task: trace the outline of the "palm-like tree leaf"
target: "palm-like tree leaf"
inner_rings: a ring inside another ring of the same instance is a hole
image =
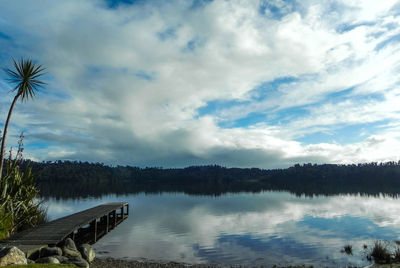
[[[39,88],[43,87],[46,83],[38,79],[39,78],[44,75],[45,70],[41,65],[37,65],[31,60],[25,60],[21,59],[22,60],[18,61],[13,60],[15,70],[8,69],[4,69],[4,70],[8,76],[8,80],[10,83],[15,85],[12,91],[17,91],[17,95],[20,96],[21,101],[25,101],[29,99],[35,97],[35,92],[39,90]]]

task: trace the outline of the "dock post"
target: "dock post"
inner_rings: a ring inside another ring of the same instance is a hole
[[[91,227],[90,229],[92,229],[93,233],[94,243],[97,242],[97,219],[95,219],[90,223]]]
[[[116,210],[113,211],[114,223],[114,229],[117,225],[117,215]]]
[[[97,242],[97,219],[95,219],[94,222],[95,222],[94,229],[95,229],[94,232],[94,242]]]
[[[107,213],[106,220],[106,233],[110,232],[109,231],[109,213]]]
[[[73,231],[68,235],[67,236],[67,237],[73,239],[71,240],[75,240],[75,231]]]
[[[124,217],[124,208],[123,205],[120,209],[120,219],[118,220],[122,221]]]

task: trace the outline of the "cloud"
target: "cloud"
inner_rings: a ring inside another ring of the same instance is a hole
[[[32,102],[17,105],[10,130],[11,137],[23,129],[26,133],[26,152],[37,160],[60,159],[73,159],[145,166],[180,166],[215,163],[228,166],[284,167],[299,162],[334,162],[391,159],[399,159],[388,149],[383,143],[376,145],[383,154],[379,157],[365,156],[368,136],[379,135],[398,144],[388,128],[377,129],[363,128],[365,135],[350,146],[328,140],[321,144],[314,142],[303,143],[300,138],[323,131],[337,132],[347,125],[374,123],[378,121],[393,122],[398,119],[396,107],[399,80],[396,75],[399,69],[398,34],[396,1],[387,1],[383,4],[359,1],[282,1],[245,3],[241,1],[138,1],[118,3],[114,1],[93,0],[82,3],[78,1],[59,2],[45,1],[33,4],[28,1],[3,1],[0,13],[0,65],[10,67],[11,57],[30,57],[47,67],[48,87]],[[11,97],[10,93],[0,101],[0,116],[5,117]],[[0,93],[6,95],[9,90],[7,83],[0,82]],[[217,104],[214,110],[203,109],[211,103]],[[9,144],[15,144],[15,138],[10,138]]]

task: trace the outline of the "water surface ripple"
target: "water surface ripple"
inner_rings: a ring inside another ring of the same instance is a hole
[[[364,244],[371,245],[377,239],[393,241],[400,239],[400,204],[396,198],[385,196],[372,197],[356,195],[305,197],[299,197],[286,192],[264,192],[256,194],[242,193],[229,194],[218,197],[202,196],[191,196],[184,194],[142,194],[121,196],[109,195],[101,198],[69,199],[63,200],[47,199],[49,216],[53,219],[107,202],[126,201],[130,203],[130,215],[128,219],[94,245],[99,256],[111,256],[117,258],[138,259],[142,258],[161,261],[173,261],[191,263],[211,263],[272,266],[301,264],[332,267],[348,265],[364,265],[369,263],[362,257],[365,255]],[[345,244],[351,244],[353,248],[353,255],[347,255],[340,252]]]

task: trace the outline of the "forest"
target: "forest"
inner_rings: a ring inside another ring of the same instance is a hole
[[[400,195],[400,162],[373,163],[345,165],[327,164],[298,164],[285,169],[274,169],[268,170],[256,168],[228,168],[215,165],[203,166],[192,166],[184,168],[143,168],[127,166],[108,166],[101,163],[93,163],[73,161],[58,161],[36,162],[25,160],[23,165],[32,167],[33,171],[40,173],[36,182],[42,197],[68,198],[90,196],[100,196],[106,194],[123,194],[143,192],[147,193],[180,192],[197,195],[219,195],[227,193],[245,192],[276,191],[287,191],[300,196],[347,194],[375,195],[384,194],[394,196]]]

